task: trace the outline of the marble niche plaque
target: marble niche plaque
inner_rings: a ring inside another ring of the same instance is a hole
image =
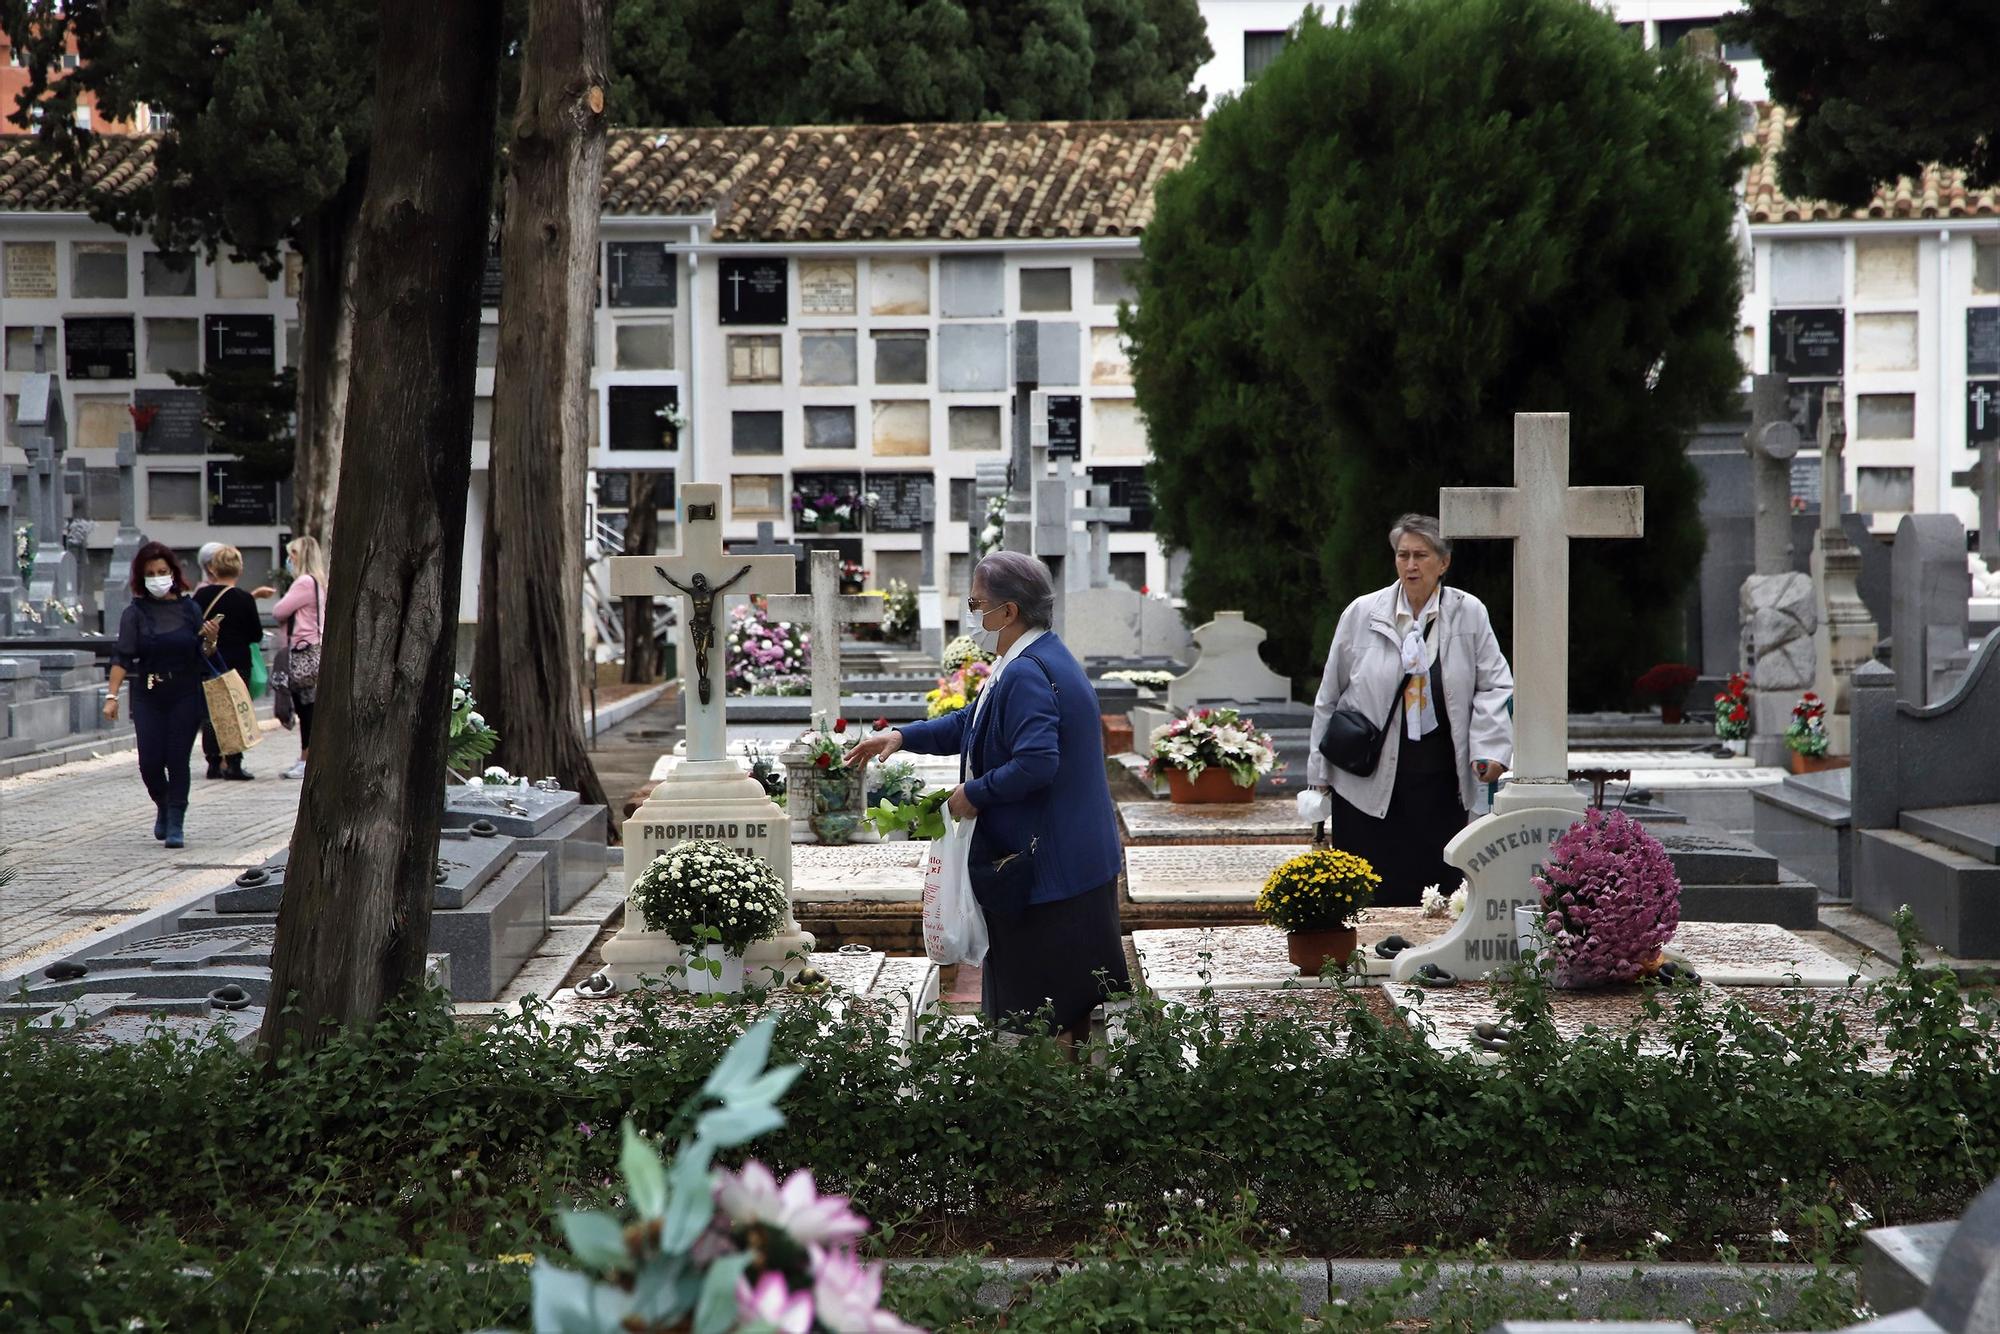
[[[852,315],[856,313],[857,287],[856,265],[854,260],[801,260],[799,278],[801,315]]]

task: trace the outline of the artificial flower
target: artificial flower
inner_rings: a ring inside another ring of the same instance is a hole
[[[738,1315],[746,1323],[767,1325],[783,1334],[809,1334],[814,1322],[814,1309],[811,1295],[803,1292],[791,1293],[781,1272],[764,1273],[754,1289],[745,1279],[739,1278],[737,1284]]]
[[[780,1186],[769,1170],[756,1160],[750,1160],[739,1173],[720,1172],[716,1203],[738,1225],[758,1222],[779,1228],[801,1245],[851,1242],[867,1232],[868,1222],[852,1211],[847,1195],[819,1195],[809,1168],[796,1171]]]

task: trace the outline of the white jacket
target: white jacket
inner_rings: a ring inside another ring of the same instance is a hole
[[[1399,586],[1394,585],[1351,601],[1339,619],[1315,704],[1307,782],[1314,786],[1329,785],[1362,812],[1379,819],[1386,814],[1392,796],[1400,748],[1396,735],[1387,736],[1375,773],[1365,778],[1334,767],[1319,752],[1319,742],[1332,712],[1338,708],[1357,708],[1379,727],[1388,715],[1403,677],[1399,641],[1393,622]],[[1462,802],[1472,808],[1476,782],[1471,763],[1478,758],[1511,766],[1513,756],[1512,721],[1506,709],[1513,690],[1512,672],[1497,642],[1486,607],[1476,596],[1445,586],[1434,636],[1443,673],[1448,717],[1457,760]],[[1401,732],[1404,722],[1400,712],[1389,722],[1392,732]]]

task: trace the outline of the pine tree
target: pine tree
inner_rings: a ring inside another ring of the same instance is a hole
[[[1508,484],[1514,411],[1569,411],[1575,483],[1646,486],[1646,540],[1587,546],[1573,568],[1572,695],[1583,708],[1623,699],[1635,671],[1678,649],[1682,599],[1703,550],[1696,479],[1679,433],[1728,396],[1741,373],[1732,344],[1740,288],[1729,234],[1740,153],[1708,73],[1677,53],[1642,52],[1583,0],[1359,0],[1339,27],[1308,18],[1284,54],[1247,91],[1211,116],[1192,164],[1162,184],[1144,242],[1137,306],[1123,319],[1155,461],[1150,472],[1161,536],[1189,553],[1186,594],[1196,615],[1237,607],[1272,632],[1266,656],[1303,685],[1317,678],[1334,622],[1346,602],[1392,581],[1387,530],[1401,511],[1436,512],[1440,486]],[[1450,579],[1484,598],[1510,644],[1510,544],[1480,541],[1459,546]]]

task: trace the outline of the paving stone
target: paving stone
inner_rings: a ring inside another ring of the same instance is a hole
[[[1201,843],[1236,844],[1262,842],[1308,844],[1313,830],[1299,821],[1294,796],[1261,796],[1248,803],[1176,804],[1166,801],[1120,802],[1118,809],[1128,846]]]

